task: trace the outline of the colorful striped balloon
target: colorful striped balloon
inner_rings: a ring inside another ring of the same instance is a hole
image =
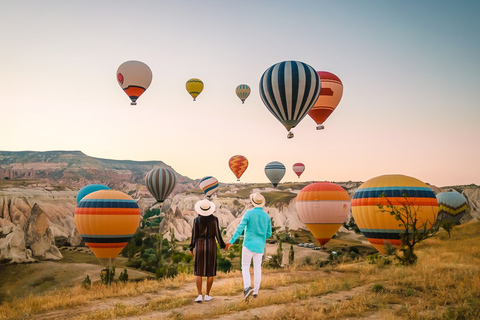
[[[196,97],[202,92],[204,87],[204,84],[200,79],[194,78],[190,79],[186,82],[186,89],[191,96],[193,97],[193,101],[196,101]]]
[[[145,63],[138,61],[133,60],[122,63],[117,70],[117,80],[119,84],[126,94],[130,97],[131,101],[131,105],[136,105],[137,100],[147,89],[151,83],[153,77],[151,69]]]
[[[432,189],[418,179],[403,175],[383,175],[369,180],[362,184],[353,195],[352,202],[352,213],[356,223],[362,233],[379,252],[384,253],[384,247],[387,242],[397,247],[401,247],[401,233],[405,230],[394,217],[388,212],[384,212],[377,206],[382,204],[386,210],[386,206],[392,205],[399,210],[403,210],[403,206],[411,206],[417,213],[418,222],[417,227],[421,227],[425,223],[428,227],[437,219],[438,207],[437,199]]]
[[[265,166],[265,173],[266,175],[273,185],[276,188],[278,184],[284,176],[286,171],[286,169],[284,165],[280,162],[276,161],[272,161]]]
[[[241,155],[234,155],[236,156],[232,156],[229,160],[229,166],[231,170],[237,178],[237,181],[240,181],[240,177],[241,177],[248,167],[248,162],[247,158]]]
[[[439,207],[438,221],[450,220],[457,223],[463,216],[467,212],[468,208],[467,199],[461,194],[457,192],[443,192],[436,195]]]
[[[211,176],[207,176],[207,177],[202,178],[199,184],[200,187],[207,197],[210,198],[213,194],[217,190],[219,186],[219,182],[218,181],[215,177]]]
[[[350,211],[351,204],[349,195],[341,186],[328,182],[316,182],[304,187],[297,196],[296,201],[296,208],[300,219],[307,227],[323,247],[331,239],[345,221]]]
[[[282,125],[289,131],[293,128],[306,116],[317,100],[319,96],[321,87],[321,82],[317,73],[312,67],[305,63],[297,61],[285,61],[276,64],[267,69],[263,74],[260,80],[260,95],[263,102],[267,108]]]
[[[126,194],[119,191],[111,190],[100,190],[89,194],[82,199],[78,204],[74,213],[74,219],[76,227],[86,244],[100,261],[104,266],[112,265],[113,261],[122,250],[135,233],[139,225],[140,219],[140,210],[135,200]]]
[[[335,75],[329,72],[323,71],[318,71],[321,83],[321,90],[318,99],[308,114],[315,121],[317,125],[317,130],[323,129],[323,124],[336,108],[341,100],[343,93],[343,85],[340,79]]]
[[[302,163],[295,163],[293,166],[293,170],[298,177],[299,179],[302,173],[303,173],[305,169],[305,165]]]
[[[245,84],[241,84],[236,87],[236,95],[239,97],[243,104],[246,99],[247,99],[251,92],[251,90],[249,86]]]
[[[152,195],[157,201],[157,203],[161,205],[166,198],[168,197],[175,187],[176,183],[176,178],[174,173],[171,169],[167,168],[157,168],[151,170],[146,174],[145,181],[147,187],[149,191]]]

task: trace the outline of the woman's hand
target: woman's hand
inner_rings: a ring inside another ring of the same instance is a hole
[[[228,241],[225,246],[225,250],[228,251],[231,246],[231,245]]]
[[[193,250],[190,250],[190,254],[193,258],[194,256]]]

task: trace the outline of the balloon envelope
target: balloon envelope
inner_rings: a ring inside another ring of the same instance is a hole
[[[119,191],[111,190],[99,190],[86,195],[78,204],[75,210],[74,217],[75,224],[78,231],[87,245],[104,266],[110,265],[132,237],[135,233],[139,225],[140,219],[140,210],[136,202],[129,196]]]
[[[300,219],[307,227],[323,247],[330,240],[347,218],[350,211],[351,204],[349,195],[341,186],[328,182],[316,182],[304,187],[297,196],[296,201],[296,208]]]
[[[316,102],[308,114],[318,125],[322,125],[335,109],[338,105],[342,97],[343,93],[343,85],[341,81],[337,76],[332,73],[324,71],[318,71],[321,83],[321,89],[320,94]]]
[[[149,191],[159,204],[162,204],[163,202],[169,195],[173,190],[176,184],[176,178],[174,173],[171,169],[167,168],[157,168],[151,170],[146,174],[145,181],[147,187]]]
[[[203,82],[200,79],[194,78],[190,79],[186,82],[186,89],[191,96],[192,96],[194,101],[196,101],[196,97],[203,91],[204,86]]]
[[[295,163],[293,166],[293,170],[298,177],[300,177],[302,173],[303,173],[305,169],[305,165],[302,163]]]
[[[229,166],[231,170],[237,178],[237,181],[239,181],[241,177],[246,170],[248,166],[248,162],[247,158],[241,155],[234,155],[236,156],[232,156],[229,160]]]
[[[216,178],[211,176],[207,176],[207,177],[202,178],[199,184],[200,187],[205,194],[206,196],[210,198],[217,190],[219,186],[219,182]]]
[[[107,186],[102,184],[91,184],[86,186],[85,186],[79,190],[76,197],[77,203],[77,204],[87,195],[93,192],[100,190],[107,190],[111,189]]]
[[[151,70],[145,63],[138,61],[133,60],[122,63],[117,70],[117,80],[119,84],[124,91],[130,98],[132,102],[131,105],[136,105],[137,100],[147,89],[151,83],[153,75]]]
[[[438,204],[433,190],[420,180],[404,175],[383,175],[369,180],[362,184],[353,195],[352,202],[352,213],[356,223],[362,233],[379,252],[384,253],[385,244],[388,242],[392,245],[399,247],[401,246],[401,233],[405,230],[394,217],[388,212],[384,212],[377,206],[382,204],[386,210],[391,203],[396,209],[404,211],[404,206],[410,205],[417,212],[418,226],[419,228],[426,223],[428,228],[436,220],[438,211]]]
[[[462,217],[468,210],[468,205],[467,200],[461,193],[455,192],[443,192],[436,195],[439,207],[438,220],[441,221],[449,220],[458,223]]]
[[[281,162],[275,161],[271,161],[273,162],[268,163],[265,168],[265,173],[266,175],[273,185],[276,188],[278,184],[284,176],[286,171],[285,167]]]
[[[249,86],[245,84],[241,84],[236,87],[236,94],[242,102],[243,104],[246,99],[247,99],[251,92],[251,90]]]
[[[273,115],[288,131],[293,128],[306,116],[317,100],[320,93],[321,84],[320,79],[316,71],[310,65],[297,61],[285,61],[276,64],[267,69],[262,76],[260,80],[260,95],[263,102],[267,108]]]

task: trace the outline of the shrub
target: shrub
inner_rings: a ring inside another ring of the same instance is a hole
[[[379,283],[375,283],[372,288],[372,291],[375,292],[380,292],[385,290],[385,288],[383,284]]]

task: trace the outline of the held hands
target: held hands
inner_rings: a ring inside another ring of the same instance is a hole
[[[193,249],[192,251],[191,249],[190,254],[193,258],[194,256]]]
[[[231,245],[228,241],[225,246],[225,251],[228,251],[231,246]]]

